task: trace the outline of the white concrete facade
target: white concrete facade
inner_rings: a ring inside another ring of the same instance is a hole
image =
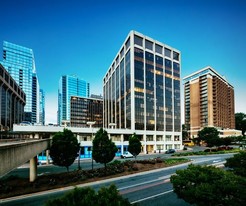
[[[124,147],[128,147],[128,141],[124,137],[131,135],[135,132],[139,135],[143,135],[143,138],[141,140],[143,153],[147,153],[147,150],[149,153],[158,152],[163,152],[170,148],[178,149],[182,149],[182,143],[181,138],[175,140],[175,134],[171,133],[156,132],[153,139],[148,139],[147,135],[151,135],[151,132],[140,131],[136,131],[124,129],[112,129],[104,128],[108,133],[109,137],[115,144],[121,148],[121,153],[123,153]],[[15,124],[13,127],[13,132],[21,132],[30,133],[30,138],[42,138],[42,134],[45,133],[51,138],[57,132],[62,132],[65,127],[55,126],[43,126],[39,125],[35,126],[30,125],[24,126]],[[85,146],[92,146],[92,141],[95,134],[100,128],[86,127],[87,128],[70,127],[65,128],[71,130],[77,137],[78,141],[82,147]],[[152,150],[148,150],[151,145]],[[167,139],[164,134],[165,134],[169,137]]]

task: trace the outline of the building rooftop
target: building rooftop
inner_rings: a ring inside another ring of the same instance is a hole
[[[192,80],[199,78],[199,77],[204,75],[206,74],[210,74],[214,76],[217,76],[219,78],[225,83],[232,87],[234,87],[230,84],[229,83],[225,77],[226,76],[221,76],[217,71],[210,66],[208,66],[204,68],[189,75],[183,78],[184,83],[185,83]]]

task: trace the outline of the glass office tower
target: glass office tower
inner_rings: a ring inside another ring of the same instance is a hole
[[[21,88],[22,88],[26,95],[26,104],[24,110],[25,114],[23,119],[32,123],[39,123],[39,85],[35,67],[34,56],[32,49],[21,46],[8,42],[4,41],[3,44],[3,60],[2,64],[9,73]]]
[[[180,51],[135,31],[131,31],[119,51],[103,79],[104,115],[104,127],[109,129],[112,122],[119,129],[129,129],[130,135],[134,132],[142,136],[143,143],[147,145],[147,151],[155,149],[159,149],[180,148],[181,142],[180,93]],[[157,144],[157,139],[161,141]],[[172,142],[176,140],[178,142]]]
[[[70,122],[70,102],[71,96],[88,97],[89,97],[90,93],[90,90],[89,83],[81,79],[76,76],[69,75],[65,75],[60,78],[59,84],[58,99],[58,125],[62,125],[62,121],[66,121]]]
[[[70,104],[71,104],[71,114],[70,123],[72,127],[88,127],[87,122],[94,122],[96,123],[92,126],[99,128],[103,127],[103,99],[89,98],[72,96]]]
[[[41,125],[45,125],[45,93],[42,88],[41,90],[40,88],[39,97],[40,105],[39,112],[40,118],[39,116],[40,122]]]
[[[17,124],[21,122],[22,122],[24,115],[24,108],[25,104],[26,96],[24,92],[18,85],[1,64],[0,65],[0,131],[5,131],[12,130],[13,126],[13,124]]]

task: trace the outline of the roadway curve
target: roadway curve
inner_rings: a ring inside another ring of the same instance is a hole
[[[168,168],[159,169],[154,171],[150,171],[111,179],[102,181],[85,184],[78,185],[78,187],[82,187],[89,186],[97,189],[103,186],[107,186],[113,183],[117,186],[120,193],[132,203],[136,202],[142,206],[149,205],[153,206],[162,205],[179,205],[184,206],[188,204],[182,200],[177,198],[176,194],[172,190],[172,185],[169,180],[171,175],[174,174],[177,169],[184,169],[188,166],[187,162],[186,164],[179,165]],[[10,198],[0,200],[1,205],[11,206],[26,205],[30,206],[34,205],[36,206],[43,205],[47,199],[58,197],[62,195],[66,192],[72,189],[74,187],[67,187],[38,193]],[[223,155],[197,156],[191,157],[193,164],[199,164],[203,165],[210,164],[222,164],[226,159],[234,155],[232,154],[225,154]]]

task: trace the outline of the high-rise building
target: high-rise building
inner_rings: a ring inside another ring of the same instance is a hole
[[[58,97],[58,125],[62,125],[62,121],[66,121],[70,122],[70,102],[71,96],[88,97],[89,97],[90,93],[90,90],[89,83],[73,75],[65,75],[60,78],[59,84]]]
[[[157,150],[177,149],[181,149],[181,129],[180,106],[180,51],[135,31],[131,31],[124,42],[112,63],[103,79],[104,115],[104,128],[110,128],[112,124],[118,129],[122,129],[128,131],[129,135],[135,133],[141,137],[144,152],[149,152]],[[128,138],[124,136],[124,141]]]
[[[88,127],[88,122],[94,122],[96,123],[92,126],[99,128],[103,127],[103,101],[102,99],[88,98],[73,96],[71,98],[71,114],[70,123],[72,127]]]
[[[3,44],[3,60],[2,64],[9,73],[21,88],[22,88],[26,95],[26,105],[24,109],[25,115],[23,120],[33,123],[39,123],[39,85],[35,67],[34,56],[32,49],[21,46],[8,42],[4,41]]]
[[[103,100],[103,96],[100,94],[101,95],[96,94],[92,94],[91,93],[90,98],[99,99]]]
[[[41,125],[45,125],[45,93],[42,88],[41,90],[40,88],[39,97],[39,102],[40,106],[39,109],[39,115],[40,123]]]
[[[26,96],[24,92],[10,75],[0,63],[0,131],[5,131],[9,130],[13,128],[13,124],[16,124],[21,123],[24,117],[24,109],[26,98]]]
[[[185,124],[186,124],[191,137],[196,137],[199,130],[203,129],[205,127],[215,127],[222,133],[235,128],[234,101],[234,88],[224,77],[219,74],[212,68],[208,66],[184,78],[185,113]],[[233,132],[231,135],[235,134]]]

